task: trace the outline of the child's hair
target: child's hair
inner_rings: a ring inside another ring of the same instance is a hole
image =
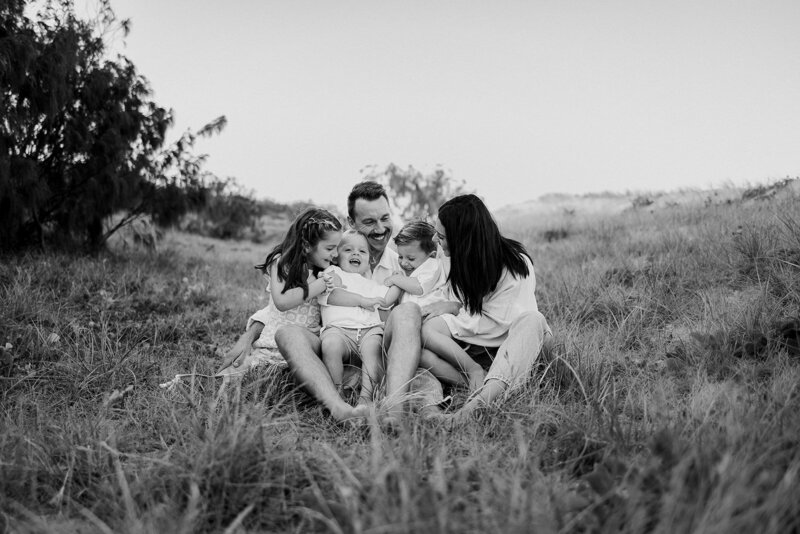
[[[306,249],[315,247],[328,231],[342,231],[342,224],[338,218],[325,209],[309,207],[299,214],[292,223],[284,239],[269,252],[264,263],[255,267],[266,274],[276,257],[280,256],[277,268],[278,277],[284,282],[283,292],[300,286],[303,290],[304,298],[308,297],[308,288],[307,281],[309,267],[316,271],[320,270],[317,266],[309,265],[306,256]]]
[[[405,224],[394,239],[395,244],[400,246],[409,244],[414,241],[418,241],[422,250],[429,255],[436,250],[436,245],[433,241],[435,230],[434,226],[427,222],[420,220],[416,220]]]
[[[368,243],[366,236],[360,232],[356,230],[352,229],[348,229],[343,232],[341,241],[340,242],[340,246],[342,242],[343,243],[346,238],[355,236],[359,236],[363,238]]]

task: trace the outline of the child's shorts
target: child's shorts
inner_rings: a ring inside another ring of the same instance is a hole
[[[363,346],[366,340],[374,336],[383,336],[384,330],[382,324],[370,327],[362,328],[345,328],[334,326],[330,326],[325,328],[320,335],[320,339],[323,343],[326,338],[333,337],[337,337],[343,340],[348,350],[348,356],[361,356]]]

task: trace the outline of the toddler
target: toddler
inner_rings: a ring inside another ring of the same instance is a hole
[[[373,401],[374,387],[383,373],[381,350],[383,335],[383,324],[375,306],[387,307],[397,301],[401,293],[400,288],[385,286],[369,278],[369,246],[365,236],[354,230],[348,230],[342,236],[337,249],[339,265],[326,269],[323,275],[335,286],[328,295],[323,295],[318,299],[321,306],[322,330],[320,337],[323,362],[328,370],[335,385],[341,389],[345,361],[350,363],[354,360],[361,359],[361,388],[358,405],[370,405]]]

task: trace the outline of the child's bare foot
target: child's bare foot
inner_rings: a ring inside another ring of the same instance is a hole
[[[474,395],[477,391],[483,387],[485,377],[486,373],[481,366],[477,366],[467,371],[467,376],[469,392],[470,396]]]

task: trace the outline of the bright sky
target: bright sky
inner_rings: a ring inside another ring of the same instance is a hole
[[[156,102],[176,112],[175,136],[225,114],[229,124],[221,134],[198,145],[210,156],[207,169],[223,177],[232,176],[258,196],[282,201],[307,200],[340,206],[365,166],[395,164],[430,170],[439,163],[480,194],[492,209],[554,192],[649,191],[763,182],[800,174],[800,4],[795,0],[631,0],[627,1],[517,0],[480,1],[278,0],[110,0],[118,16],[133,21],[124,52],[151,82]]]

